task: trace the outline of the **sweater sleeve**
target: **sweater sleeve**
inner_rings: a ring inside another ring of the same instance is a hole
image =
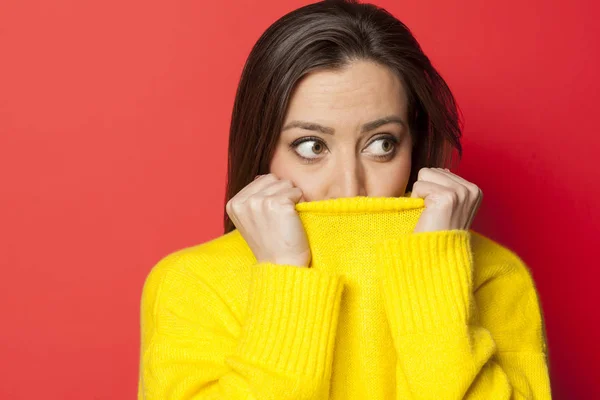
[[[144,285],[141,307],[141,343],[138,400],[240,399],[326,399],[329,389],[334,345],[343,284],[342,277],[307,268],[269,263],[255,263],[251,268],[246,313],[243,317],[233,313],[226,296],[210,278],[210,274],[191,273],[185,266],[186,262],[184,256],[172,261],[163,261],[151,271]]]
[[[396,399],[551,399],[545,337],[542,333],[543,321],[534,284],[525,266],[514,262],[499,267],[475,293],[473,286],[473,256],[471,252],[471,232],[466,230],[447,230],[443,231],[413,233],[380,242],[377,248],[378,259],[383,269],[382,289],[384,304],[396,351]]]

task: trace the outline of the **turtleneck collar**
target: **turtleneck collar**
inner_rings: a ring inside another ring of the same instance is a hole
[[[401,197],[376,197],[360,196],[321,200],[297,203],[295,208],[300,213],[313,213],[317,212],[324,213],[333,213],[378,212],[398,211],[424,208],[424,199],[420,198],[410,198],[411,192],[408,192]]]
[[[412,233],[425,206],[423,198],[411,198],[409,193],[401,197],[373,197],[359,196],[296,203],[296,209],[302,222],[313,249],[318,251],[326,248],[357,245],[362,247],[368,243],[373,244],[378,241],[397,237],[403,234]]]
[[[425,207],[423,198],[411,198],[409,192],[401,197],[374,197],[358,196],[296,203],[296,209],[306,232],[312,255],[312,268],[332,270],[348,273],[353,268],[363,269],[374,265],[376,250],[387,239],[395,240],[412,233]]]

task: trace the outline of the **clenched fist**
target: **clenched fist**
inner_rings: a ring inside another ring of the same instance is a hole
[[[305,230],[295,209],[295,204],[304,200],[302,191],[289,180],[277,178],[273,173],[258,176],[226,203],[226,212],[253,252],[258,262],[269,262],[277,264],[304,267],[308,267],[311,260],[311,254]]]
[[[413,233],[456,229],[461,230],[469,230],[482,201],[483,193],[479,187],[446,169],[438,168],[420,168],[418,175],[418,180],[414,183],[411,197],[417,197],[424,198],[425,209],[421,215]]]

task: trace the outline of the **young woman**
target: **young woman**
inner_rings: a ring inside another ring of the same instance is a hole
[[[461,155],[459,110],[449,89],[405,25],[381,8],[351,1],[326,1],[299,8],[273,23],[255,44],[244,68],[235,101],[231,123],[224,235],[202,244],[176,251],[160,260],[146,279],[142,299],[139,399],[547,399],[551,397],[543,313],[530,271],[515,253],[470,228],[483,196],[479,187],[446,169],[452,149]]]

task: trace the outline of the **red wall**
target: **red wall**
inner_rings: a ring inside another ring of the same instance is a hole
[[[106,0],[102,2],[0,0],[0,305],[0,399],[133,399],[136,392],[139,349],[139,302],[143,281],[152,266],[166,253],[220,236],[226,167],[228,124],[235,90],[243,62],[255,40],[275,19],[306,1],[220,2]],[[480,185],[486,197],[473,227],[515,250],[531,268],[538,287],[546,317],[555,399],[600,398],[600,389],[595,380],[600,359],[598,297],[598,241],[600,180],[598,115],[600,81],[598,5],[593,1],[575,0],[554,5],[542,0],[479,0],[403,2],[379,1],[409,26],[453,90],[465,115],[464,159],[455,172]]]

